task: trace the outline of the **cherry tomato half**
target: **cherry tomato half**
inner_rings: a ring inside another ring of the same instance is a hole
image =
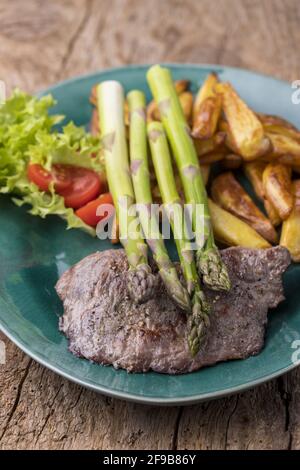
[[[69,165],[53,165],[50,173],[40,165],[36,164],[29,164],[27,172],[29,180],[35,183],[41,190],[46,191],[49,189],[49,184],[54,181],[55,191],[64,198],[66,206],[76,209],[85,205],[90,201],[96,198],[101,193],[103,185],[98,175],[92,170],[80,167]]]
[[[64,197],[65,205],[72,208],[77,209],[85,205],[90,201],[96,198],[101,192],[101,184],[99,176],[93,171],[82,167],[69,166],[68,172],[71,180],[71,184],[66,190],[60,191],[60,195]]]
[[[50,183],[54,182],[54,188],[58,193],[68,188],[71,184],[71,180],[69,174],[65,171],[65,167],[62,165],[53,165],[51,172],[44,169],[41,165],[37,164],[28,164],[27,175],[29,180],[37,185],[40,189],[44,191],[48,191]]]
[[[103,219],[111,214],[108,213],[100,216],[96,214],[98,207],[104,204],[109,204],[113,205],[113,201],[112,197],[110,193],[102,194],[96,199],[90,202],[76,211],[76,215],[87,224],[94,227]]]

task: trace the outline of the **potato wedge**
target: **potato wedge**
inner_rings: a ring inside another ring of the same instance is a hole
[[[267,135],[270,140],[272,145],[272,149],[270,154],[265,157],[268,158],[272,161],[276,160],[281,163],[288,165],[300,165],[300,142],[285,135],[268,132],[267,131]]]
[[[158,108],[154,100],[153,100],[148,103],[146,111],[147,121],[147,122],[158,121],[160,121],[160,113]]]
[[[221,100],[220,96],[215,95],[217,96],[206,98],[201,105],[197,114],[193,121],[192,136],[199,139],[207,139],[212,137],[216,131],[221,112]]]
[[[263,162],[259,161],[254,161],[252,162],[248,162],[243,164],[243,170],[246,176],[249,180],[252,185],[256,195],[263,201],[265,196],[264,188],[263,183],[262,176],[267,164]]]
[[[221,112],[221,107],[222,101],[220,96],[215,93],[215,86],[218,82],[218,78],[216,74],[213,73],[208,75],[208,76],[203,84],[200,88],[196,96],[193,108],[193,117],[192,136],[199,139],[207,139],[212,137],[216,131]]]
[[[256,112],[257,116],[264,126],[277,126],[287,128],[291,130],[298,131],[296,127],[288,121],[281,117],[274,115],[269,115],[262,113],[257,113]]]
[[[255,193],[260,200],[263,201],[266,212],[273,226],[277,227],[282,221],[278,213],[272,203],[266,198],[264,189],[263,180],[263,173],[265,169],[267,164],[263,162],[259,161],[250,162],[244,163],[243,168],[244,172],[246,176],[249,180],[253,188]]]
[[[239,155],[239,150],[234,141],[233,140],[230,130],[229,125],[227,121],[223,119],[220,119],[218,128],[220,133],[224,134],[225,136],[224,140],[225,144],[229,151],[230,151],[238,155]]]
[[[255,114],[239,96],[229,83],[218,83],[215,87],[217,93],[221,95],[222,99],[222,108],[226,117],[229,127],[229,134],[238,152],[245,160],[250,161],[268,152],[270,148],[270,141],[265,135],[263,127],[261,123]]]
[[[268,241],[275,244],[277,241],[277,234],[269,219],[264,215],[254,203],[250,197],[235,178],[232,172],[226,172],[216,177],[212,183],[211,194],[214,202],[224,209],[228,211],[248,224]]]
[[[184,92],[189,90],[190,86],[190,81],[185,79],[180,79],[182,80],[176,80],[174,83],[174,84],[177,94],[180,94]]]
[[[90,123],[90,133],[94,136],[98,136],[100,131],[99,126],[99,119],[98,112],[97,108],[94,108],[92,112],[92,117]]]
[[[268,217],[274,227],[278,227],[282,222],[282,220],[279,215],[278,212],[272,203],[266,198],[264,200],[264,207]]]
[[[209,179],[211,167],[209,164],[201,164],[200,167],[203,181],[205,186],[207,185]]]
[[[199,156],[199,161],[201,165],[204,165],[209,164],[209,165],[222,160],[226,157],[225,156],[224,152],[220,152],[214,151],[216,152],[211,152],[200,157]]]
[[[91,90],[89,100],[92,105],[97,106],[97,85],[94,85]]]
[[[221,208],[210,199],[208,201],[214,234],[216,239],[221,243],[228,246],[241,246],[249,248],[255,248],[260,249],[269,248],[271,245],[259,234],[251,227],[247,224],[227,211]]]
[[[116,214],[115,213],[112,226],[111,241],[112,244],[117,244],[120,242],[119,237],[119,225]]]
[[[289,217],[283,222],[280,243],[281,246],[285,246],[290,252],[293,262],[300,262],[300,180],[295,180],[292,184],[292,189],[294,197],[294,204],[293,209]]]
[[[286,220],[289,216],[292,210],[294,198],[292,193],[291,182],[291,169],[283,164],[277,163],[269,163],[266,167],[263,173],[263,184],[266,198],[272,203],[282,220]]]
[[[222,167],[229,170],[236,169],[237,169],[242,165],[243,161],[242,157],[236,154],[232,153],[226,155],[225,156],[222,161]]]
[[[191,92],[187,91],[180,93],[179,95],[179,100],[185,117],[187,122],[190,123],[191,123],[192,114],[193,104],[193,96]]]
[[[193,122],[195,121],[202,103],[208,98],[214,97],[216,96],[215,87],[218,82],[218,78],[217,74],[213,73],[210,73],[206,78],[204,82],[198,91],[194,101],[193,112]]]
[[[290,129],[290,128],[279,125],[273,124],[263,124],[264,129],[267,134],[269,133],[282,135],[292,139],[299,143],[300,143],[300,133],[298,130]]]
[[[212,138],[204,140],[194,139],[194,145],[195,145],[198,156],[201,157],[211,152],[219,152],[224,150],[222,147],[224,146],[226,135],[224,132],[217,132]]]

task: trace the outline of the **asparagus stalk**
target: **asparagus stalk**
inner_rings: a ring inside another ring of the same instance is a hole
[[[161,234],[159,228],[158,220],[151,210],[151,206],[153,202],[151,192],[147,150],[146,113],[146,103],[144,94],[137,90],[133,90],[127,96],[130,114],[130,152],[131,171],[134,190],[140,221],[145,238],[153,253],[153,256],[158,266],[160,275],[171,298],[184,310],[190,310],[190,299],[187,291],[181,283],[178,277],[176,269],[170,259]]]
[[[204,205],[204,234],[196,234],[199,247],[197,251],[197,265],[199,274],[202,274],[204,283],[214,290],[229,290],[230,283],[227,270],[222,261],[218,249],[215,244],[211,224],[206,191],[202,179],[199,163],[194,145],[190,135],[190,130],[182,111],[169,70],[156,65],[150,68],[147,74],[147,79],[155,100],[159,108],[163,124],[170,142],[185,192],[186,201],[193,206],[200,204]],[[192,222],[194,231],[196,231],[196,211],[193,210]]]
[[[198,351],[209,324],[209,306],[206,301],[205,297],[200,285],[191,247],[190,241],[185,237],[187,230],[184,218],[182,216],[183,211],[180,202],[180,198],[176,186],[167,140],[164,132],[163,125],[159,122],[150,122],[147,128],[153,163],[164,206],[169,217],[183,273],[192,302],[192,311],[188,318],[189,328],[188,341],[191,352],[194,356]],[[180,220],[181,216],[182,225],[178,228],[173,221]],[[180,233],[177,232],[180,228]]]
[[[124,119],[124,96],[123,89],[120,83],[115,81],[104,81],[97,86],[97,103],[101,133],[102,149],[104,156],[107,179],[116,209],[120,233],[120,240],[123,245],[127,255],[129,264],[129,279],[128,286],[131,297],[137,302],[145,301],[153,295],[153,291],[155,279],[147,260],[147,247],[142,236],[139,221],[132,207],[134,203],[134,193],[130,173]]]

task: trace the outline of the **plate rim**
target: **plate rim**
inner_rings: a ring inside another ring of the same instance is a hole
[[[251,68],[247,69],[242,67],[224,65],[224,64],[203,63],[199,64],[186,62],[187,63],[173,62],[155,62],[151,63],[131,64],[124,66],[119,66],[100,69],[90,73],[84,73],[61,80],[60,80],[49,86],[41,89],[33,94],[37,96],[43,95],[49,92],[49,87],[53,90],[80,80],[90,79],[91,78],[96,77],[100,74],[111,73],[113,72],[118,73],[133,69],[145,69],[157,64],[175,69],[184,67],[195,69],[207,69],[211,70],[216,69],[225,69],[238,72],[244,72],[269,79],[284,84],[290,84],[289,80],[285,80],[267,73],[259,72]]]
[[[48,369],[72,382],[89,389],[107,396],[137,403],[150,405],[173,406],[178,405],[185,406],[206,401],[220,398],[242,392],[267,382],[280,376],[296,368],[299,364],[295,363],[281,368],[271,374],[264,375],[257,379],[248,381],[236,386],[217,391],[196,394],[192,396],[187,395],[182,397],[167,398],[161,397],[154,397],[110,389],[102,385],[95,385],[92,383],[71,375],[59,366],[48,362],[46,359],[31,351],[25,343],[14,335],[0,320],[0,330],[18,347],[31,358]],[[41,96],[52,92],[63,86],[69,85],[75,82],[95,78],[101,75],[126,72],[129,70],[143,70],[149,67],[155,63],[145,63],[141,64],[131,64],[124,66],[101,69],[94,72],[77,75],[64,80],[59,81],[35,93],[36,96]],[[271,75],[240,67],[236,67],[220,64],[200,63],[158,62],[164,66],[169,67],[174,70],[178,69],[187,68],[197,70],[209,69],[207,70],[224,69],[239,73],[244,72],[272,80],[281,84],[288,85],[289,81],[278,78]]]
[[[107,396],[141,404],[154,405],[173,406],[178,405],[185,406],[233,395],[250,389],[279,377],[299,366],[297,363],[284,367],[273,373],[265,375],[259,378],[234,387],[228,388],[215,392],[210,392],[176,398],[153,397],[145,395],[141,395],[120,391],[115,391],[101,385],[95,385],[82,379],[73,376],[66,372],[61,368],[48,362],[33,352],[21,341],[16,338],[0,323],[0,330],[18,347],[31,358],[53,372],[69,380],[86,388]]]

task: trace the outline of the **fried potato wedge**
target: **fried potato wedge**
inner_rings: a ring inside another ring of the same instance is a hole
[[[209,179],[211,167],[209,164],[201,164],[200,166],[203,182],[206,187],[207,184]]]
[[[226,134],[223,132],[217,132],[212,138],[204,140],[194,139],[194,145],[195,145],[198,156],[201,157],[211,152],[219,152],[224,150],[224,145],[226,137]]]
[[[230,137],[234,143],[234,145],[238,152],[245,160],[250,161],[263,155],[269,151],[270,147],[270,142],[264,131],[262,124],[256,115],[238,95],[229,83],[218,83],[215,87],[216,92],[222,96],[222,106],[229,128]]]
[[[299,143],[300,143],[300,131],[296,130],[290,128],[275,124],[263,124],[264,129],[267,134],[269,133],[282,135],[294,140]]]
[[[222,101],[220,96],[215,93],[215,86],[218,82],[218,78],[216,74],[209,74],[196,96],[193,108],[193,117],[192,136],[199,139],[207,139],[212,137],[216,131],[219,118],[220,118]]]
[[[112,226],[111,241],[112,244],[117,244],[120,242],[119,235],[119,225],[116,214],[115,213]]]
[[[267,164],[263,162],[259,161],[255,161],[251,162],[245,162],[243,165],[243,170],[245,174],[245,175],[249,180],[255,192],[259,199],[264,200],[265,196],[264,188],[263,183],[263,173],[265,169]]]
[[[199,139],[207,139],[212,137],[216,131],[221,112],[221,97],[217,95],[213,97],[206,98],[201,105],[197,114],[193,121],[192,136]]]
[[[189,90],[190,86],[190,81],[185,79],[180,79],[182,80],[176,80],[174,83],[174,84],[177,94],[180,94],[184,92]]]
[[[195,121],[196,117],[203,102],[208,98],[214,97],[216,96],[215,87],[218,82],[218,78],[217,74],[213,73],[210,73],[206,78],[204,82],[200,88],[199,89],[195,98],[193,109],[193,121]]]
[[[212,164],[221,161],[225,158],[225,154],[224,152],[220,152],[214,151],[216,152],[211,152],[200,157],[199,156],[199,161],[201,165]]]
[[[234,141],[230,131],[229,125],[227,121],[223,119],[220,119],[218,128],[220,133],[225,135],[224,140],[225,144],[229,151],[230,151],[238,155],[239,154],[239,150]]]
[[[278,227],[281,224],[282,220],[279,215],[276,209],[272,203],[266,198],[264,200],[264,207],[268,217],[274,227]]]
[[[228,211],[249,225],[264,238],[270,242],[275,244],[277,241],[277,234],[269,219],[264,215],[254,203],[250,197],[235,178],[232,172],[226,172],[216,177],[212,183],[211,194],[214,202],[224,209]]]
[[[249,180],[252,186],[257,197],[263,201],[266,212],[273,226],[277,227],[282,221],[278,213],[272,203],[266,198],[264,189],[263,180],[263,173],[265,169],[267,164],[263,162],[259,161],[254,161],[252,162],[248,162],[243,164],[243,169],[246,176]]]
[[[270,154],[266,155],[266,159],[272,161],[276,160],[281,163],[288,165],[300,165],[300,142],[286,135],[267,132],[267,135],[270,140],[272,145],[272,149]]]
[[[159,110],[154,100],[153,100],[148,103],[146,111],[147,121],[147,122],[158,121],[162,120],[161,119]]]
[[[94,85],[91,90],[89,100],[92,105],[97,106],[97,85]]]
[[[291,130],[298,131],[296,127],[288,121],[281,117],[274,115],[270,115],[262,113],[257,113],[256,112],[257,116],[264,126],[268,127],[269,126],[277,126],[287,128]]]
[[[232,153],[226,155],[225,156],[222,161],[222,167],[229,170],[237,169],[242,165],[243,161],[242,157],[236,154]]]
[[[126,99],[124,102],[124,122],[126,127],[129,127],[130,123],[129,108],[128,102]]]
[[[193,104],[193,97],[192,93],[188,91],[185,91],[180,94],[179,95],[179,100],[185,117],[187,122],[191,123]]]
[[[93,136],[98,136],[100,131],[99,124],[99,119],[98,112],[97,108],[94,108],[92,112],[92,117],[90,123],[90,131]]]
[[[259,234],[251,227],[247,224],[227,211],[221,208],[210,199],[208,201],[213,230],[216,240],[225,245],[230,246],[241,246],[249,248],[255,248],[260,249],[269,248],[271,245]]]
[[[280,245],[286,247],[290,252],[293,262],[300,262],[300,180],[295,180],[292,184],[292,190],[294,197],[294,202],[293,209],[288,218],[283,222],[281,236],[280,241]]]
[[[294,197],[292,193],[291,176],[291,168],[279,163],[269,163],[266,167],[263,173],[263,185],[266,198],[270,201],[277,211],[282,220],[286,220],[289,216],[293,208]]]

